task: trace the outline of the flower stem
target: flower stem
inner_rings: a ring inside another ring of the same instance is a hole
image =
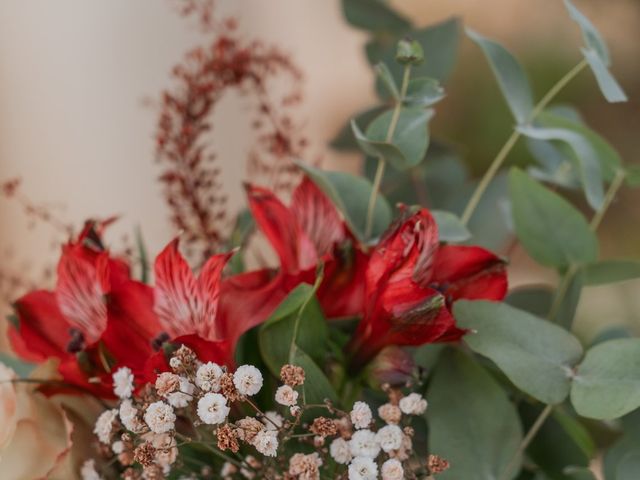
[[[365,232],[365,238],[368,238],[371,234],[373,226],[373,219],[377,197],[382,181],[386,164],[384,156],[379,156],[371,194],[369,199]],[[404,68],[403,77],[399,98],[396,100],[390,123],[387,132],[385,141],[389,143],[393,138],[400,115],[403,101],[406,95],[410,78],[411,69],[411,65],[407,64]]]
[[[518,459],[524,454],[524,452],[540,429],[550,414],[552,413],[553,407],[552,405],[547,405],[542,411],[533,424],[521,442],[516,452],[507,465],[499,480],[508,480],[514,468],[516,467]]]
[[[462,224],[467,225],[488,186],[499,170],[522,134],[515,129],[492,162],[487,171],[476,188],[465,209],[461,217]],[[526,121],[527,124],[532,122],[561,90],[587,66],[587,61],[583,59],[554,85],[534,107]]]

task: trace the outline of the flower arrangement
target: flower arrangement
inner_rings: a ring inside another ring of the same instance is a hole
[[[564,0],[570,17],[583,30],[583,59],[535,103],[524,69],[505,47],[471,30],[466,33],[488,59],[516,126],[482,178],[464,190],[456,176],[456,157],[445,144],[430,138],[429,128],[459,36],[457,19],[421,29],[382,2],[342,1],[345,17],[353,26],[370,32],[367,54],[374,65],[381,104],[357,115],[332,143],[338,149],[360,149],[366,156],[363,175],[323,170],[301,160],[307,144],[288,110],[301,100],[300,73],[286,53],[239,36],[235,19],[218,19],[211,2],[191,0],[180,5],[183,16],[197,15],[212,44],[192,51],[174,71],[177,87],[163,93],[156,141],[162,184],[173,224],[185,232],[168,243],[149,266],[144,246],[136,256],[110,249],[104,238],[113,219],[87,221],[78,233],[55,218],[66,234],[52,289],[31,289],[14,300],[8,335],[16,359],[2,357],[0,393],[7,425],[0,430],[1,467],[9,478],[156,479],[224,478],[389,480],[410,479],[518,480],[631,479],[640,469],[638,448],[640,393],[640,339],[628,332],[606,332],[589,345],[577,338],[572,329],[581,292],[589,286],[640,277],[640,265],[634,260],[599,260],[596,232],[620,187],[638,185],[638,170],[624,165],[615,149],[585,125],[572,107],[550,105],[557,93],[588,67],[609,102],[625,101],[627,96],[609,71],[610,55],[599,32],[571,1]],[[231,220],[214,156],[204,139],[218,101],[231,88],[256,101],[256,144],[249,156],[255,178],[246,184],[247,208]],[[559,273],[557,287],[508,289],[507,258],[488,249],[481,233],[486,222],[520,244],[534,261]],[[36,466],[13,461],[35,416],[55,425],[60,437],[44,436],[51,454]],[[248,268],[249,236],[262,233],[277,255],[278,267]],[[499,171],[520,139],[526,137],[534,164],[503,174]],[[282,74],[293,80],[292,91],[277,101],[272,98],[267,79]],[[10,180],[2,191],[48,222],[53,216],[18,195],[18,183]],[[560,193],[581,192],[593,213],[590,221]],[[36,405],[31,413],[20,412],[21,396]],[[91,441],[81,435],[90,417]],[[596,458],[604,459],[598,472],[592,464]],[[489,190],[500,202],[487,202]]]

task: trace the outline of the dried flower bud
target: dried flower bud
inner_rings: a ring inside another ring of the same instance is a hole
[[[220,381],[220,389],[222,393],[227,399],[229,403],[236,401],[241,397],[235,386],[233,379],[233,375],[229,373],[222,374]]]
[[[378,408],[378,414],[381,419],[388,424],[398,424],[402,417],[402,412],[398,406],[388,403],[383,405]]]
[[[134,460],[139,463],[145,467],[150,466],[154,464],[156,451],[152,444],[148,442],[144,442],[135,449],[134,454]]]
[[[235,424],[237,428],[236,434],[239,439],[249,443],[253,442],[254,438],[261,430],[265,429],[265,425],[263,423],[252,417],[246,417],[237,421]]]
[[[295,387],[303,384],[305,380],[305,373],[303,368],[301,367],[289,364],[285,364],[287,365],[282,366],[280,373],[280,377],[283,383],[291,387]]]
[[[160,396],[164,397],[180,389],[180,377],[173,373],[167,372],[163,372],[156,377],[155,387],[157,392]]]
[[[391,386],[403,386],[411,379],[415,369],[415,364],[411,355],[405,350],[396,346],[388,346],[383,349],[370,363],[366,368],[365,377],[370,386],[377,388],[387,384]]]
[[[447,470],[450,465],[448,461],[437,455],[429,455],[427,461],[427,467],[431,475],[435,475],[443,472]]]
[[[239,448],[238,437],[235,430],[232,426],[228,424],[224,424],[217,429],[216,434],[217,440],[217,444],[218,448],[222,451],[230,450],[235,453],[238,452]]]
[[[316,435],[323,436],[321,437],[333,436],[337,434],[338,429],[336,425],[333,420],[325,417],[318,417],[314,419],[312,424],[309,430]]]

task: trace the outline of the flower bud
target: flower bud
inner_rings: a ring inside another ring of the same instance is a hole
[[[368,366],[366,370],[366,377],[368,384],[375,388],[387,383],[392,386],[404,385],[407,381],[411,379],[415,366],[415,364],[410,354],[401,348],[396,346],[387,346],[378,354]]]
[[[403,65],[417,65],[423,62],[424,58],[424,54],[423,49],[419,42],[406,38],[399,41],[397,45],[396,56],[396,61]]]

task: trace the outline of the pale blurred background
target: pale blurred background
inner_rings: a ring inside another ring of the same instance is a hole
[[[60,207],[60,216],[79,225],[86,217],[122,216],[110,236],[114,243],[140,225],[152,254],[177,233],[169,225],[153,159],[156,110],[146,102],[170,84],[169,72],[187,49],[207,41],[191,23],[180,18],[166,0],[1,0],[0,5],[0,180],[18,176],[24,179],[23,191],[34,201]],[[326,167],[354,169],[358,157],[338,155],[326,145],[350,115],[374,102],[372,75],[361,50],[367,36],[344,23],[339,0],[218,0],[220,10],[239,17],[241,31],[287,50],[305,74],[305,100],[299,111],[314,156],[321,156]],[[580,40],[577,27],[569,20],[560,0],[397,0],[392,3],[422,26],[456,15],[475,29],[508,45],[526,65],[539,96],[578,61]],[[603,32],[611,47],[615,73],[633,101],[621,106],[605,105],[589,73],[584,73],[563,98],[577,103],[588,121],[619,149],[628,162],[637,161],[640,126],[637,100],[640,89],[640,3],[635,0],[581,0],[578,4]],[[438,135],[461,146],[476,174],[487,164],[508,135],[511,120],[483,59],[467,40],[462,40],[462,53],[448,87],[448,98],[440,105],[433,128]],[[0,203],[0,249],[5,269],[36,275],[42,266],[54,262],[50,230],[42,225],[32,229],[19,206],[3,199]],[[248,131],[246,105],[236,97],[224,100],[211,142],[215,142],[232,208],[238,209],[244,199],[241,183],[248,146],[245,139]],[[593,337],[601,320],[640,327],[639,282],[631,282],[611,288],[588,289],[582,298],[580,326],[583,336]],[[627,192],[615,205],[602,230],[604,256],[640,258],[639,198]],[[514,257],[513,283],[553,278],[550,272],[533,269],[521,252]]]

